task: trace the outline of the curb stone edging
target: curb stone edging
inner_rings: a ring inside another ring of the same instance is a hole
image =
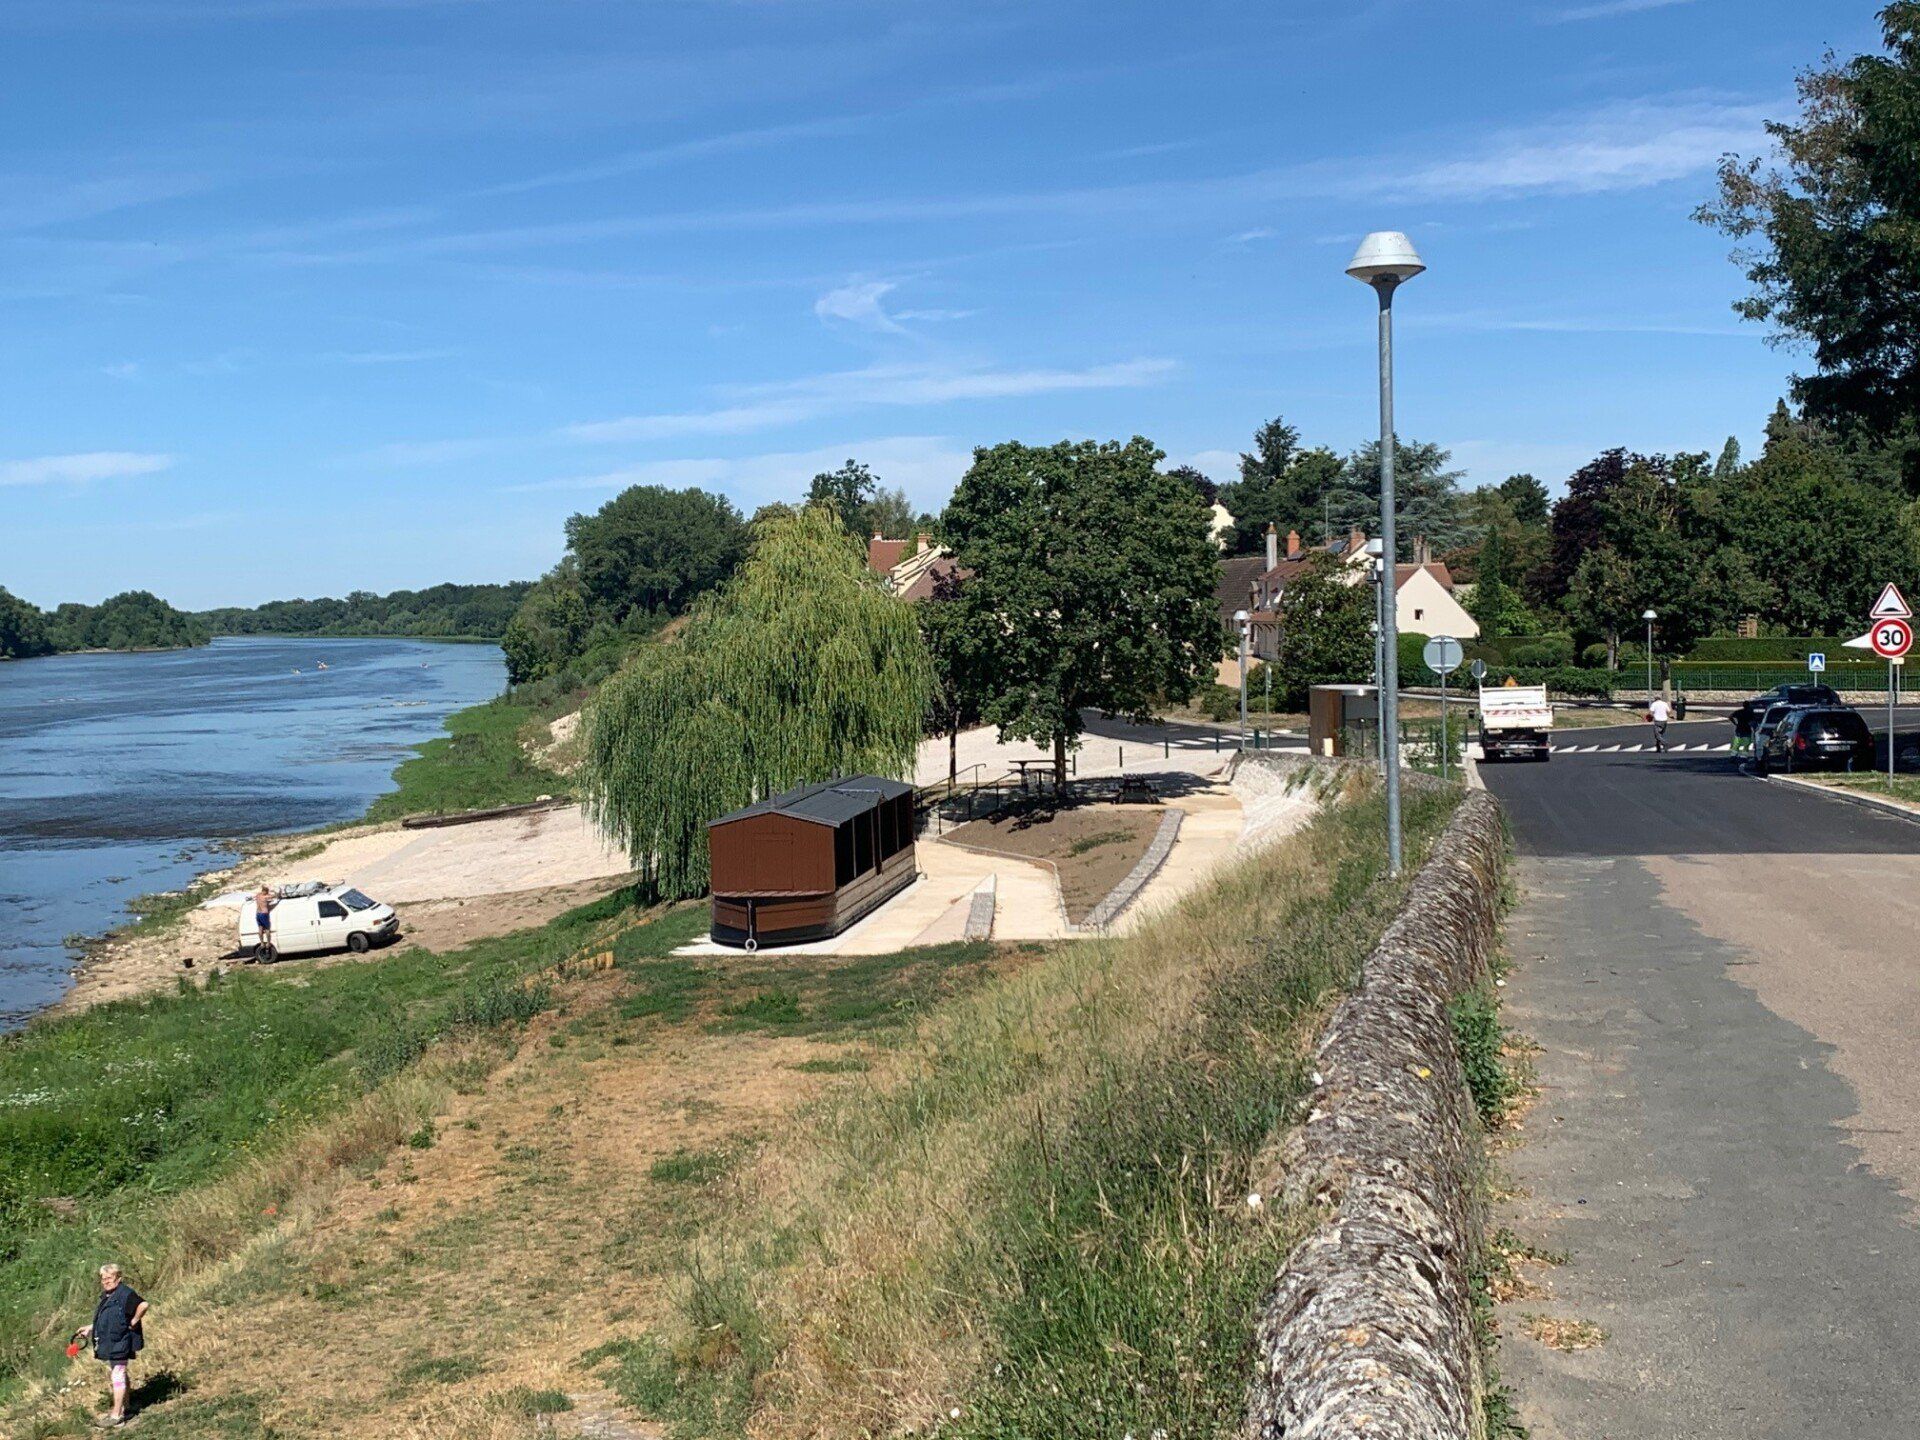
[[[1749,766],[1744,768],[1748,774],[1765,782],[1788,785],[1846,803],[1874,809],[1920,825],[1920,809],[1893,799],[1821,784],[1793,775],[1760,774]]]
[[[1260,1312],[1256,1330],[1257,1372],[1249,1393],[1244,1440],[1330,1440],[1364,1434],[1372,1440],[1459,1440],[1484,1434],[1480,1408],[1484,1381],[1469,1281],[1481,1238],[1481,1130],[1455,1047],[1449,1002],[1484,979],[1496,933],[1505,837],[1499,807],[1486,791],[1470,791],[1411,883],[1403,907],[1365,961],[1357,988],[1337,1005],[1314,1056],[1314,1083],[1301,1121],[1270,1150],[1256,1172],[1255,1189],[1319,1211],[1322,1218],[1288,1256]]]
[[[1110,925],[1138,895],[1165,862],[1176,840],[1185,812],[1175,806],[1167,806],[1148,848],[1124,878],[1102,899],[1076,928],[1082,931],[1100,931]]]

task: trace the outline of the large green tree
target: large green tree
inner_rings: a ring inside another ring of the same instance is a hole
[[[1905,532],[1903,499],[1895,490],[1856,478],[1840,446],[1800,427],[1780,427],[1757,460],[1721,491],[1718,514],[1726,549],[1745,555],[1765,582],[1754,611],[1793,634],[1855,634],[1866,628],[1866,612],[1883,585],[1892,579],[1907,589],[1915,573],[1915,555]]]
[[[1920,2],[1897,0],[1879,12],[1886,52],[1827,62],[1799,77],[1801,112],[1794,120],[1768,123],[1775,151],[1768,159],[1730,157],[1721,165],[1718,196],[1697,214],[1738,241],[1752,290],[1735,308],[1748,318],[1772,322],[1785,339],[1810,346],[1816,370],[1794,380],[1795,395],[1814,417],[1888,436],[1920,414],[1920,153]],[[1920,474],[1908,474],[1909,487],[1920,484]]]
[[[695,488],[672,490],[657,486],[633,486],[591,514],[576,514],[565,523],[568,547],[577,564],[580,587],[594,619],[618,624],[632,611],[678,613],[729,575],[746,549],[746,528],[730,500]]]
[[[0,659],[28,658],[50,653],[53,648],[44,614],[34,606],[0,586]]]
[[[984,705],[993,691],[996,672],[996,648],[992,634],[973,623],[960,597],[966,579],[947,568],[933,574],[932,594],[916,606],[934,678],[930,715],[937,730],[949,739],[949,784],[957,783],[957,734],[981,720]]]
[[[942,532],[972,576],[960,593],[968,627],[994,658],[994,688],[981,709],[1007,739],[1028,739],[1052,747],[1058,783],[1064,784],[1067,752],[1083,730],[1083,708],[1146,719],[1163,698],[1188,699],[1224,652],[1216,605],[1217,553],[1208,536],[1208,511],[1194,487],[1157,469],[1164,455],[1145,438],[1125,442],[1064,442],[1044,448],[1011,443],[979,449],[943,515]]]
[[[725,812],[798,784],[853,773],[909,774],[915,761],[932,691],[933,675],[913,607],[886,591],[830,506],[812,505],[756,523],[750,555],[718,593],[704,598],[676,641],[644,647],[605,685],[587,711],[583,775],[591,813],[627,850],[648,890],[666,899],[696,896],[708,887],[707,823]]]
[[[1396,538],[1400,562],[1410,561],[1416,539],[1425,538],[1436,552],[1454,549],[1473,539],[1472,526],[1458,486],[1462,472],[1449,468],[1451,453],[1431,442],[1396,441],[1395,463]],[[1379,441],[1364,443],[1348,457],[1342,469],[1339,487],[1331,493],[1330,518],[1336,532],[1354,527],[1371,535],[1379,531],[1381,478]]]
[[[1533,618],[1512,581],[1506,538],[1498,527],[1490,527],[1485,533],[1477,554],[1474,587],[1466,607],[1478,626],[1482,637],[1497,637],[1528,633]]]
[[[588,606],[579,582],[577,562],[569,556],[530,591],[509,624],[501,641],[510,683],[520,684],[554,675],[583,650],[590,625]]]
[[[1255,553],[1262,547],[1267,526],[1273,523],[1282,534],[1294,529],[1307,536],[1318,536],[1325,527],[1324,497],[1339,483],[1342,462],[1330,449],[1301,447],[1299,431],[1277,416],[1256,429],[1252,451],[1240,454],[1240,479],[1219,489],[1218,498],[1235,518],[1233,549],[1236,553]]]
[[[1272,668],[1275,707],[1295,712],[1307,708],[1309,691],[1314,685],[1360,682],[1370,677],[1373,661],[1373,586],[1350,583],[1341,564],[1322,551],[1309,556],[1300,574],[1289,581],[1278,603],[1279,655]]]

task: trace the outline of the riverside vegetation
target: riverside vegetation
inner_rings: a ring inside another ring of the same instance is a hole
[[[1230,1424],[1245,1383],[1251,1311],[1302,1219],[1245,1193],[1255,1153],[1301,1095],[1302,1068],[1324,1014],[1390,917],[1404,887],[1380,874],[1378,801],[1357,777],[1302,834],[1236,867],[1134,936],[1051,946],[956,945],[894,956],[716,963],[669,954],[705,924],[701,907],[641,911],[623,894],[534,930],[446,954],[260,975],[36,1026],[0,1052],[0,1173],[17,1178],[1,1232],[15,1239],[0,1289],[0,1346],[19,1423],[60,1435],[76,1422],[43,1387],[65,1369],[57,1344],[104,1246],[169,1303],[152,1357],[176,1393],[141,1422],[157,1436],[448,1433],[532,1437],[541,1414],[603,1387],[679,1434],[855,1434],[936,1420],[951,1434],[1197,1433]],[[278,1333],[302,1335],[309,1382],[290,1392],[256,1350],[262,1305]],[[1408,797],[1416,856],[1446,819],[1450,795]],[[477,1321],[422,1320],[470,1294]],[[552,968],[562,957],[605,951],[611,967]]]

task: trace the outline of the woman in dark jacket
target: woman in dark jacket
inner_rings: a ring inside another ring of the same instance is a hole
[[[95,1357],[109,1365],[113,1409],[95,1419],[102,1429],[117,1426],[126,1421],[129,1387],[128,1368],[132,1359],[144,1346],[142,1323],[149,1306],[125,1281],[118,1265],[106,1264],[98,1270],[102,1292],[92,1323],[75,1333],[91,1338]]]

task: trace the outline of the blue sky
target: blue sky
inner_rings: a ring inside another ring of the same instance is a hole
[[[560,555],[564,518],[639,480],[720,488],[748,511],[853,454],[934,507],[981,443],[1140,434],[1224,480],[1255,424],[1280,412],[1312,441],[1349,449],[1374,427],[1372,300],[1341,268],[1361,232],[1406,229],[1432,266],[1399,299],[1401,433],[1446,444],[1477,484],[1526,468],[1555,484],[1600,448],[1706,449],[1737,433],[1750,448],[1796,360],[1728,310],[1743,285],[1721,237],[1689,221],[1721,152],[1757,148],[1762,119],[1791,113],[1793,74],[1830,46],[1846,54],[1874,44],[1873,4],[1846,0],[1047,0],[0,0],[9,82],[0,100],[0,583],[43,605],[145,586],[187,606],[538,575]]]

